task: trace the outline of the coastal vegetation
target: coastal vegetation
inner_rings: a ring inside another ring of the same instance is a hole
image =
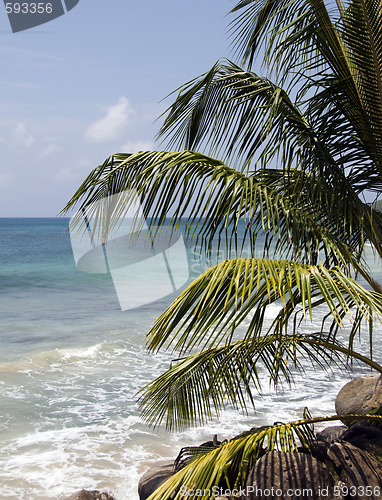
[[[84,206],[128,189],[135,189],[153,228],[166,222],[175,227],[185,220],[187,238],[197,239],[203,252],[211,252],[213,241],[226,245],[227,258],[211,267],[189,285],[155,322],[146,339],[149,350],[174,348],[180,360],[143,390],[140,399],[143,417],[153,426],[165,422],[169,430],[202,423],[229,404],[245,411],[254,406],[260,385],[259,370],[267,372],[272,383],[291,382],[292,372],[308,363],[329,368],[335,363],[347,364],[357,359],[381,373],[382,368],[372,357],[372,341],[376,326],[382,319],[382,287],[372,276],[365,259],[365,245],[369,245],[377,257],[382,257],[382,215],[375,204],[382,189],[382,11],[379,0],[240,0],[232,11],[234,18],[229,29],[237,62],[219,60],[208,72],[186,84],[173,94],[174,101],[167,111],[160,134],[172,151],[121,153],[112,156],[90,173],[64,209]],[[277,445],[286,450],[295,450],[297,439],[309,448],[311,416],[301,421],[254,430],[235,439],[203,450],[152,496],[152,500],[166,499],[184,482],[204,490],[225,479],[237,487],[244,484],[250,461]],[[237,229],[240,221],[245,223],[244,241],[254,254],[258,235],[266,235],[263,258],[242,257],[243,243],[238,244]],[[370,355],[356,352],[355,341],[358,335],[368,336]],[[265,328],[265,310],[271,303],[281,306],[270,327]],[[327,310],[317,331],[306,328],[324,306]],[[239,340],[235,334],[244,332]]]

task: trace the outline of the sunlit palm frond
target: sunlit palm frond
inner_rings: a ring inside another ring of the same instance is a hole
[[[304,371],[304,366],[309,362],[317,368],[328,369],[337,364],[345,366],[349,356],[368,361],[365,357],[352,352],[346,347],[322,333],[307,335],[266,335],[251,339],[237,341],[203,350],[177,362],[169,369],[141,390],[140,404],[143,418],[151,425],[157,425],[165,421],[167,429],[181,429],[188,426],[199,425],[220,414],[223,409],[229,405],[246,412],[248,407],[254,408],[256,399],[261,390],[261,379],[266,373],[269,381],[275,386],[284,381],[291,384],[294,370]],[[379,365],[370,361],[374,368],[382,369]]]
[[[183,291],[179,296],[157,320],[148,335],[148,345],[152,350],[171,345],[182,352],[191,350],[196,347],[209,348],[227,341],[241,324],[245,323],[245,338],[254,338],[260,335],[264,326],[265,307],[272,303],[280,303],[283,307],[271,326],[274,331],[286,333],[288,328],[295,328],[295,324],[290,325],[290,320],[294,315],[299,314],[308,319],[313,317],[313,310],[316,305],[324,302],[331,314],[330,318],[339,325],[343,325],[344,315],[353,323],[353,327],[358,329],[358,322],[354,322],[353,307],[369,323],[373,316],[382,319],[382,307],[381,294],[367,290],[354,280],[343,273],[339,268],[327,269],[321,265],[311,266],[292,261],[265,259],[247,259],[241,258],[224,261],[207,270]]]
[[[293,103],[283,89],[266,79],[241,69],[232,63],[217,64],[205,75],[185,85],[170,108],[161,131],[163,136],[171,135],[170,146],[201,147],[215,145],[211,152],[230,157],[233,155],[244,158],[243,168],[254,169],[257,160],[265,168],[251,176],[261,178],[270,186],[282,193],[285,210],[288,211],[295,226],[291,225],[283,234],[291,247],[307,248],[311,243],[305,232],[320,233],[317,238],[325,239],[322,229],[330,228],[330,233],[338,235],[344,243],[357,240],[357,248],[362,251],[364,236],[374,245],[378,253],[382,254],[379,214],[372,214],[371,208],[360,201],[359,195],[364,189],[379,190],[380,180],[368,154],[356,136],[351,121],[344,119],[343,111],[334,107],[341,91],[335,85],[310,99],[307,111]],[[278,207],[271,216],[273,220],[281,215],[281,219],[286,220],[285,212]],[[279,169],[271,169],[272,164],[281,164]],[[333,88],[337,88],[337,95],[333,97]]]

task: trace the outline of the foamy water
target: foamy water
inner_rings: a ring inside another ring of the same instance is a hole
[[[268,387],[266,379],[255,410],[248,417],[230,409],[206,426],[171,434],[161,428],[152,430],[140,418],[137,403],[137,393],[142,387],[164,371],[174,357],[172,353],[162,352],[154,355],[145,351],[145,333],[172,297],[133,311],[121,312],[112,286],[108,278],[83,274],[76,270],[72,259],[65,221],[39,220],[2,221],[0,228],[2,235],[0,249],[1,308],[0,353],[0,499],[42,500],[61,499],[82,488],[109,491],[117,500],[138,499],[137,486],[139,478],[151,464],[175,457],[182,446],[202,443],[217,434],[219,439],[229,438],[253,426],[301,418],[304,406],[308,406],[313,415],[334,413],[334,399],[340,388],[352,377],[336,368],[329,374],[308,365],[304,374],[296,373],[293,388],[284,387],[276,393]],[[277,311],[277,306],[271,305],[265,314],[269,323]],[[381,360],[381,339],[376,337],[375,358]],[[382,272],[377,262],[374,273]]]

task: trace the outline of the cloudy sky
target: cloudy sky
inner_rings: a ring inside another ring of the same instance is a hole
[[[80,0],[78,5],[63,16],[39,27],[13,34],[4,8],[0,4],[0,217],[47,217],[56,216],[91,169],[101,163],[110,154],[121,151],[132,152],[143,149],[160,148],[153,140],[161,122],[154,121],[172,101],[160,101],[177,87],[209,69],[219,57],[231,55],[225,29],[230,19],[225,16],[235,3],[231,0]]]

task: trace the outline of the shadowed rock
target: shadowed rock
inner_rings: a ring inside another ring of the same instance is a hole
[[[353,487],[351,498],[359,499],[367,497],[372,500],[381,498],[382,478],[382,464],[369,453],[360,449],[345,441],[331,444],[328,452],[328,456],[334,465],[338,474],[340,480],[348,487]],[[366,487],[370,487],[369,494],[366,494]]]
[[[152,493],[174,473],[174,460],[169,462],[163,462],[160,464],[152,467],[140,478],[138,486],[138,492],[140,500],[144,500],[149,497]]]
[[[323,463],[304,453],[295,453],[272,451],[260,458],[250,472],[248,478],[246,486],[247,490],[247,499],[250,500],[264,499],[266,497],[273,497],[283,499],[288,499],[301,497],[305,499],[318,500],[325,498],[329,500],[338,500],[339,497],[333,495],[333,489],[335,481],[327,468]]]
[[[321,441],[324,441],[329,444],[340,438],[348,428],[347,427],[347,426],[342,425],[344,426],[331,426],[327,427],[321,431],[316,434],[317,439]]]
[[[359,424],[355,424],[345,431],[340,439],[348,442],[357,447],[374,455],[382,461],[382,430],[379,428],[366,425]]]

